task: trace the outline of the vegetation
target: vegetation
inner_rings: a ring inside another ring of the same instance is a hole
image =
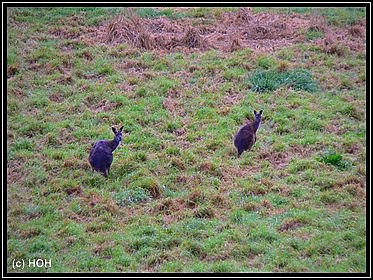
[[[338,168],[339,169],[344,169],[350,167],[350,163],[348,161],[344,160],[342,155],[337,153],[334,151],[329,151],[329,150],[325,152],[322,155],[320,160],[326,164],[332,165]]]
[[[311,74],[308,70],[304,69],[295,69],[281,72],[274,70],[258,70],[254,73],[250,79],[254,91],[262,92],[263,91],[273,91],[279,88],[284,86],[293,88],[295,90],[301,90],[310,92],[314,92],[317,90],[317,86]]]
[[[325,48],[312,40],[325,39],[323,32],[267,53],[248,48],[233,50],[165,50],[137,48],[128,43],[110,43],[105,39],[106,23],[119,14],[125,14],[121,9],[91,8],[7,8],[7,272],[349,272],[366,273],[366,50],[334,44],[334,49]],[[88,156],[93,143],[101,139],[113,139],[111,125],[124,126],[122,143],[116,150],[108,179],[89,169]],[[251,151],[238,158],[232,138],[248,118],[252,119],[254,110],[263,110],[262,124],[257,133],[257,140]],[[156,12],[173,18],[180,12],[189,20],[206,28],[214,21],[239,10],[231,8],[199,8],[180,11],[170,8]],[[366,14],[361,9],[337,8],[326,10],[328,28],[339,28],[351,36],[365,36],[358,29],[352,35],[346,31]],[[13,268],[13,260],[52,259],[52,267]],[[151,10],[137,9],[137,13],[151,20]],[[207,16],[210,22],[200,21]]]

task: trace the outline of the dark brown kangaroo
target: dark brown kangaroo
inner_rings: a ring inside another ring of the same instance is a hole
[[[256,131],[257,131],[259,127],[261,122],[261,118],[263,110],[262,110],[258,113],[254,110],[255,119],[254,122],[249,122],[239,130],[235,137],[234,142],[234,144],[237,149],[238,153],[238,157],[240,157],[243,152],[247,150],[248,151],[250,150],[256,141]]]
[[[101,140],[95,143],[90,153],[89,157],[89,161],[92,169],[102,174],[103,176],[108,177],[108,176],[113,159],[113,151],[117,148],[120,143],[122,139],[122,135],[123,125],[118,132],[113,126],[112,130],[115,135],[114,139],[110,141],[111,140]]]

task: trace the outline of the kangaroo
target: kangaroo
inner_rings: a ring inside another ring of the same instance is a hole
[[[263,110],[261,110],[258,114],[255,109],[254,112],[255,118],[254,122],[249,122],[239,130],[235,137],[234,142],[235,147],[237,148],[238,154],[238,158],[240,157],[243,152],[247,150],[249,151],[252,147],[253,145],[256,141],[256,131],[257,131],[259,127],[261,122],[261,118]]]
[[[100,140],[94,144],[89,156],[89,161],[92,168],[92,173],[94,170],[100,173],[107,178],[109,174],[110,169],[113,159],[113,152],[119,145],[122,139],[122,135],[123,125],[118,131],[112,126],[112,130],[115,135],[113,140]]]

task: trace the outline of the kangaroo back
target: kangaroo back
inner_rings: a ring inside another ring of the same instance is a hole
[[[256,141],[256,132],[260,125],[261,119],[262,110],[258,113],[254,110],[255,119],[254,122],[250,122],[242,127],[238,132],[235,137],[234,142],[234,144],[238,152],[238,157],[240,157],[243,152],[247,150],[251,150],[252,147]]]
[[[110,141],[108,140],[101,140],[95,143],[90,153],[89,157],[89,161],[92,169],[102,174],[103,176],[108,177],[111,165],[113,161],[113,151],[117,148],[120,143],[122,139],[122,135],[123,125],[119,131],[112,127],[113,132],[115,135],[114,139]]]
[[[108,144],[109,141],[105,140],[101,140],[101,141],[96,142],[92,149],[90,153],[89,160],[90,163],[93,169],[98,172],[102,174],[106,177],[108,176],[108,172],[113,160],[113,156],[112,151]]]

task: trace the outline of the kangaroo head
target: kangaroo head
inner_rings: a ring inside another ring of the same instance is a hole
[[[117,141],[118,145],[121,141],[122,139],[122,134],[123,126],[117,131],[115,127],[112,127],[112,130],[115,135],[114,139],[116,143]]]
[[[255,119],[254,123],[257,128],[255,129],[259,128],[261,121],[262,114],[263,110],[260,110],[258,114],[256,110],[254,110],[254,113]]]
[[[260,122],[261,120],[261,118],[263,110],[260,110],[258,114],[256,110],[254,110],[255,121]]]

